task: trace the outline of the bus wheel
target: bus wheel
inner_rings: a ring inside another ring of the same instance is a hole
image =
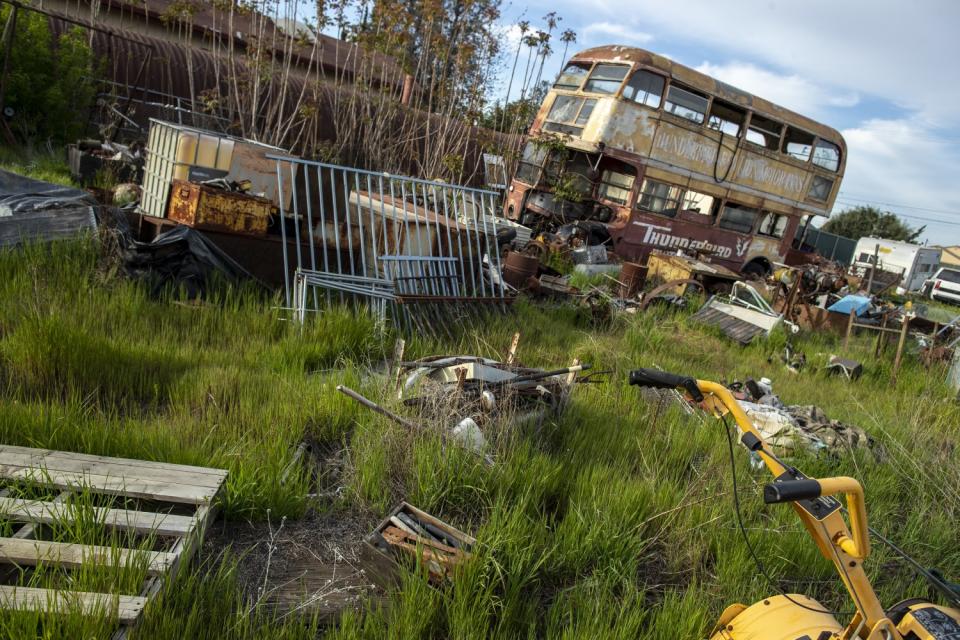
[[[741,270],[741,274],[747,278],[753,280],[761,280],[765,278],[770,274],[772,270],[770,266],[762,260],[753,260],[746,264]]]

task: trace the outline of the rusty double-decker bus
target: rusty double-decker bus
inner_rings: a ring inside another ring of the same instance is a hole
[[[802,219],[829,215],[840,186],[846,159],[845,141],[836,130],[648,51],[619,45],[586,50],[573,56],[544,100],[530,131],[504,204],[506,217],[543,231],[567,222],[592,220],[605,223],[615,253],[627,260],[643,262],[654,249],[708,253],[713,261],[744,273],[767,273],[778,262],[787,262]]]

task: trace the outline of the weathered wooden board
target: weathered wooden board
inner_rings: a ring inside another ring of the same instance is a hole
[[[94,507],[92,509],[97,521],[110,528],[132,531],[142,534],[152,534],[160,536],[181,536],[189,534],[194,526],[194,517],[132,510]],[[60,502],[50,502],[0,497],[0,513],[15,521],[37,524],[47,524],[73,522],[78,514],[77,509]]]
[[[117,616],[120,624],[132,624],[137,620],[147,602],[146,598],[141,597],[88,592],[65,591],[1,585],[0,590],[0,607],[25,611],[44,611],[62,613],[78,612],[87,615],[102,615],[106,613]]]
[[[146,561],[149,575],[164,574],[176,559],[177,554],[164,552],[69,543],[2,537],[0,541],[0,561],[19,565],[34,566],[41,564],[73,568],[86,564],[105,566],[134,567]]]

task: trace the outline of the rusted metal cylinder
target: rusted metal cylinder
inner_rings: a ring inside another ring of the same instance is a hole
[[[621,284],[618,290],[619,298],[629,298],[634,296],[640,289],[645,281],[648,267],[629,262],[624,262],[618,279]]]
[[[512,286],[518,289],[525,288],[528,279],[536,276],[539,265],[539,258],[512,251],[508,253],[504,261],[502,273],[505,281]]]

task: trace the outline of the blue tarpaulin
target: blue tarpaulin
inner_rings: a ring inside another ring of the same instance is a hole
[[[828,311],[840,313],[845,315],[849,315],[850,311],[854,310],[857,316],[862,316],[871,307],[871,299],[868,297],[852,295],[847,295],[829,307]]]

